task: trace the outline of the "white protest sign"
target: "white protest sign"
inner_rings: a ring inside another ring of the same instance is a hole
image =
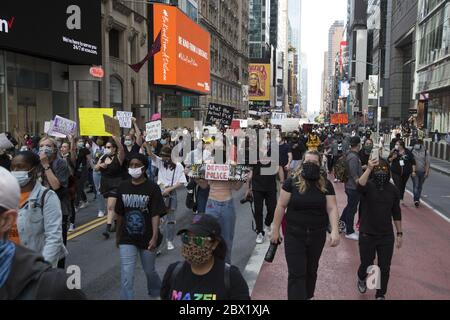
[[[225,181],[229,181],[229,176],[230,166],[228,165],[206,164],[205,176],[205,180]]]
[[[284,132],[292,132],[298,130],[299,130],[300,123],[300,119],[296,118],[287,118],[283,120],[281,124],[283,133]]]
[[[161,138],[161,131],[162,125],[161,120],[157,120],[159,121],[154,121],[146,123],[146,139],[144,139],[148,142],[157,140]]]
[[[59,138],[66,138],[66,135],[56,132],[53,131],[53,121],[46,121],[44,124],[44,133],[45,133],[50,136],[53,136]]]
[[[132,124],[132,121],[133,113],[131,112],[117,111],[116,116],[116,117],[119,121],[120,127],[123,128],[131,128]]]
[[[5,133],[1,133],[0,136],[0,149],[2,149],[6,150],[14,147],[14,145],[10,142]]]
[[[285,113],[281,113],[273,112],[272,115],[271,120],[271,124],[276,125],[282,125],[283,121],[287,118],[287,114]]]
[[[77,123],[71,120],[56,115],[53,121],[52,132],[54,133],[58,133],[64,135],[68,135],[75,136],[77,133]]]

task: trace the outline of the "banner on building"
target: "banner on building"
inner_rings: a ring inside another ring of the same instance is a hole
[[[234,108],[232,107],[217,104],[209,103],[205,124],[206,125],[207,125],[230,126],[232,122],[234,113]]]
[[[121,136],[121,132],[120,125],[118,120],[114,118],[104,114],[103,116],[105,128],[105,131],[111,134],[112,136],[119,137]]]
[[[331,117],[331,124],[344,125],[348,124],[348,114],[346,113],[341,113],[337,114],[332,114]]]
[[[339,97],[342,98],[347,98],[349,96],[350,92],[350,86],[349,82],[345,81],[340,81],[339,84]]]
[[[378,99],[378,91],[379,93],[378,86],[378,75],[370,75],[369,78],[368,97],[368,99]]]
[[[116,117],[119,121],[120,127],[123,128],[131,128],[132,124],[133,113],[131,112],[117,111],[116,116]]]
[[[249,86],[248,93],[250,101],[270,101],[270,82],[271,78],[270,74],[270,64],[249,64]]]
[[[160,120],[156,120],[158,121],[154,121],[146,123],[146,137],[145,139],[147,142],[159,140],[161,138],[162,132],[162,121]]]
[[[110,136],[112,135],[105,131],[105,123],[103,115],[107,115],[113,117],[114,112],[112,108],[79,108],[79,116],[80,136]]]

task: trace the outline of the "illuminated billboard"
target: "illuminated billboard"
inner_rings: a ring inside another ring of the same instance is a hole
[[[161,33],[161,51],[154,56],[154,67],[153,72],[155,85],[161,85],[174,86],[205,94],[210,94],[211,89],[210,80],[210,35],[181,11],[177,7],[159,4],[153,4],[153,39],[156,39],[160,31]]]
[[[249,101],[270,101],[270,64],[249,64]]]

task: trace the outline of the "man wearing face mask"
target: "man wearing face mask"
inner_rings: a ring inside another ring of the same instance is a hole
[[[382,159],[379,161],[369,160],[368,168],[358,181],[358,191],[361,195],[360,218],[360,226],[359,247],[361,262],[358,272],[358,289],[363,295],[366,291],[367,268],[373,264],[376,256],[381,273],[381,287],[376,293],[376,300],[385,300],[389,278],[391,261],[394,249],[394,243],[396,243],[397,249],[401,248],[403,235],[401,221],[400,194],[397,188],[390,183],[390,174],[389,163]],[[392,225],[393,220],[397,233],[395,237]]]
[[[413,187],[414,203],[417,209],[420,205],[420,201],[422,192],[423,185],[426,179],[428,178],[430,170],[430,161],[428,153],[426,149],[423,144],[423,140],[418,140],[414,146],[412,153],[414,157],[416,165],[416,173],[413,177],[412,175]]]

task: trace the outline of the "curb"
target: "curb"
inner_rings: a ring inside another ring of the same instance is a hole
[[[431,169],[433,169],[433,170],[448,176],[450,176],[450,171],[443,169],[442,167],[431,164],[430,165]]]
[[[264,258],[267,251],[270,245],[270,240],[266,238],[266,241],[262,244],[257,244],[251,256],[243,273],[243,276],[247,283],[249,288],[250,296],[252,296],[254,287],[258,278],[261,268],[264,262]]]

